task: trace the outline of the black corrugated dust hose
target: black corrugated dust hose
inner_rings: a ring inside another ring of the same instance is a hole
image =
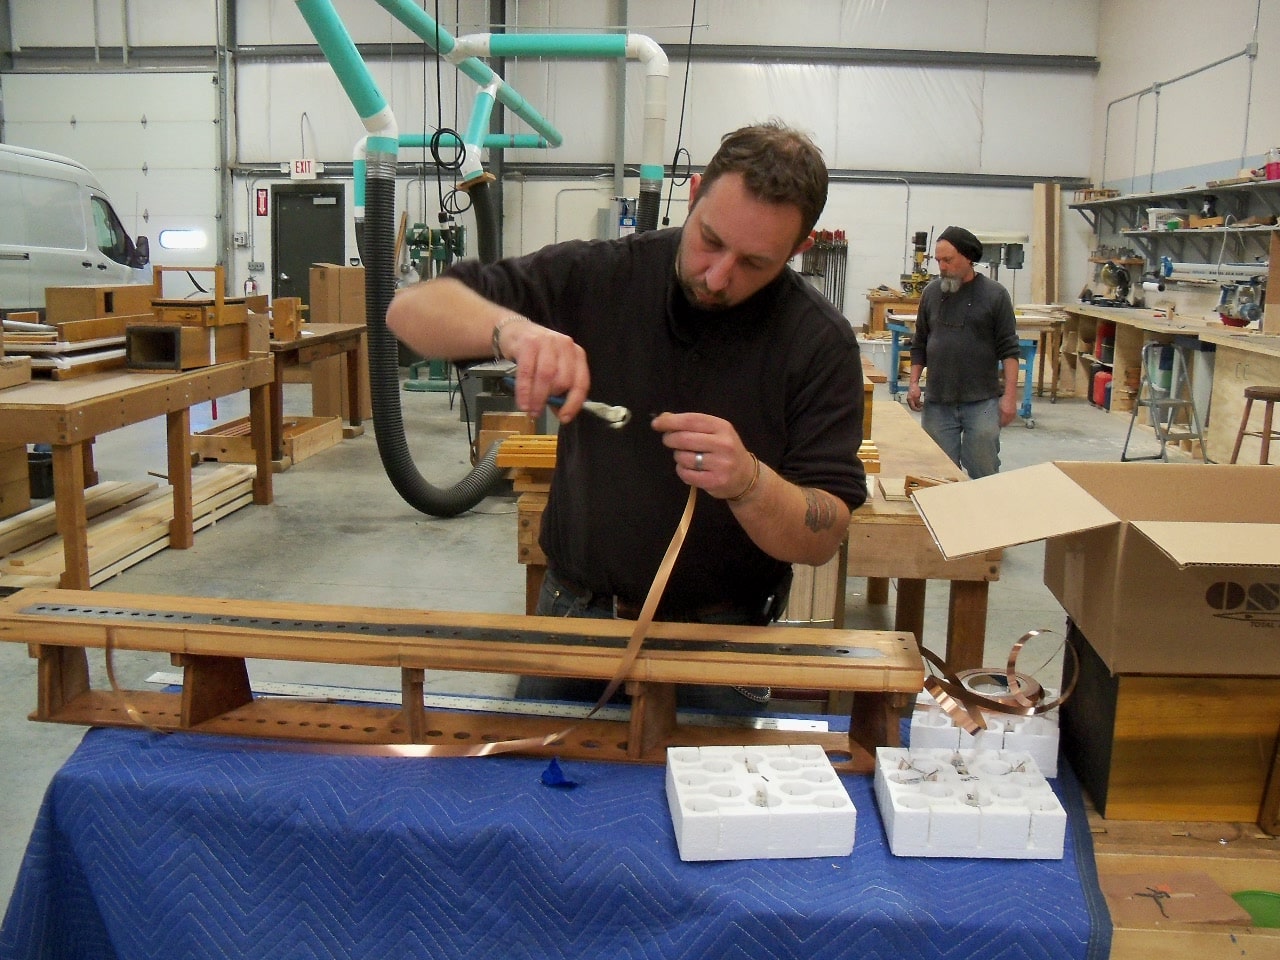
[[[420,474],[409,453],[401,410],[398,365],[398,342],[386,325],[386,313],[395,291],[394,268],[394,222],[396,154],[370,152],[367,158],[365,225],[356,232],[363,241],[361,255],[365,265],[366,301],[371,393],[375,434],[383,466],[394,488],[408,504],[420,512],[441,518],[454,517],[470,509],[496,490],[504,475],[494,462],[499,445],[493,443],[466,477],[450,488],[436,488]],[[487,183],[473,188],[471,198],[476,215],[481,257],[492,261],[496,243]]]

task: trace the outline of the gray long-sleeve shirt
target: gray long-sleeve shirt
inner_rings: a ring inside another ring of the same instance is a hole
[[[1012,303],[1007,290],[997,282],[980,273],[954,293],[944,294],[937,279],[929,283],[922,294],[912,341],[911,363],[928,368],[924,391],[927,402],[943,404],[971,403],[1000,396],[999,366],[1002,360],[1019,357],[1020,352]]]

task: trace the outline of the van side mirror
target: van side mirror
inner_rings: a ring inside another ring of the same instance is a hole
[[[134,245],[134,251],[129,264],[130,267],[136,269],[144,267],[149,263],[149,239],[145,236],[139,236]]]

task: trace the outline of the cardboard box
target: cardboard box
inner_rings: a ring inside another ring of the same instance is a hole
[[[1280,677],[1280,471],[1268,466],[1194,464],[1055,462],[961,483],[917,490],[912,497],[947,559],[1039,540],[1046,541],[1044,581],[1112,673],[1199,676]]]
[[[120,315],[150,313],[154,287],[150,284],[130,284],[124,285],[46,287],[46,322],[51,323],[90,319]]]
[[[20,356],[5,357],[0,353],[0,389],[18,385],[29,382],[32,377],[32,362],[29,356]]]
[[[327,263],[313,264],[310,270],[310,300],[308,318],[312,323],[366,323],[364,266],[353,267]]]

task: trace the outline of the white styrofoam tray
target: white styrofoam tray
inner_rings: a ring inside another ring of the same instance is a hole
[[[666,790],[680,855],[685,861],[849,856],[854,845],[857,810],[822,748],[816,745],[769,745],[765,746],[716,746],[668,748]]]
[[[1024,752],[877,747],[874,788],[891,851],[898,856],[955,857],[1023,859],[1062,859],[1065,848],[1066,812],[1031,756]]]

